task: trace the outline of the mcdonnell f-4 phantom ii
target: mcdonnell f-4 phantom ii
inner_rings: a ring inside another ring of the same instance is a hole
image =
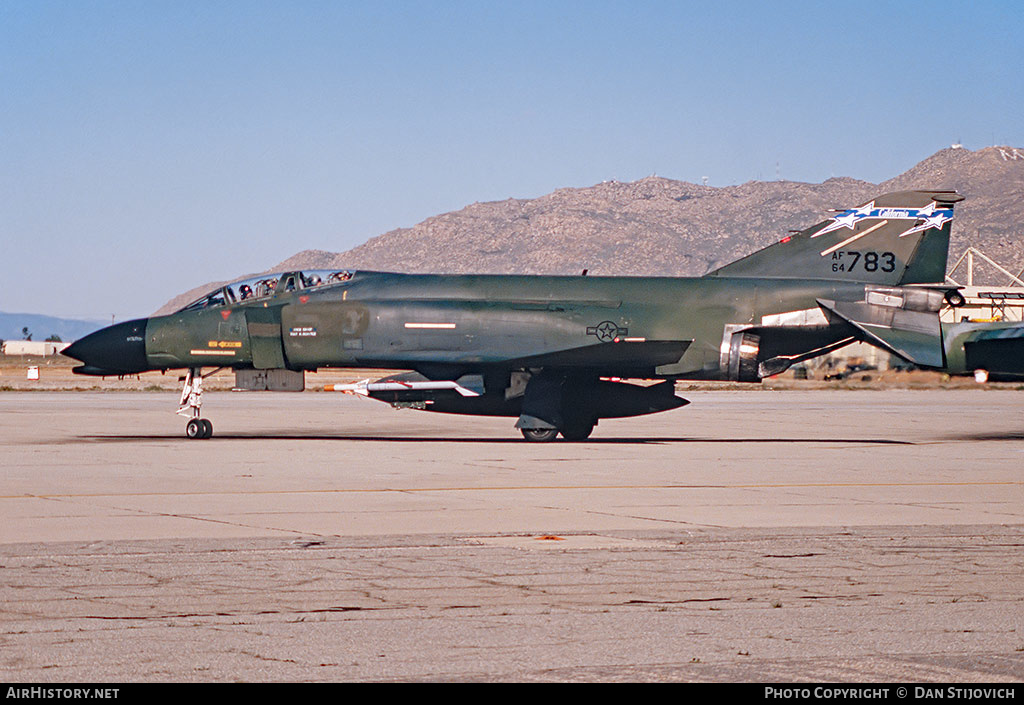
[[[674,380],[729,380],[753,383],[856,341],[866,341],[926,369],[947,365],[939,314],[944,301],[956,304],[957,289],[944,283],[953,208],[963,197],[951,190],[889,192],[855,208],[834,211],[826,220],[701,277],[635,277],[405,274],[341,270],[293,271],[255,277],[220,287],[172,314],[118,323],[78,340],[63,353],[85,363],[73,370],[84,375],[123,376],[154,370],[186,370],[179,413],[188,417],[186,436],[209,439],[213,425],[201,416],[203,369],[234,368],[237,386],[249,389],[302,390],[305,372],[334,367],[409,370],[401,375],[332,388],[407,407],[442,413],[513,417],[526,440],[587,439],[600,419],[633,416],[675,409],[689,403],[674,393]]]

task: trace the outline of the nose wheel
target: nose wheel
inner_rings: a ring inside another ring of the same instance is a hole
[[[213,432],[212,424],[209,420],[200,418],[193,418],[188,421],[186,425],[186,437],[193,439],[207,439],[211,437]]]
[[[202,388],[202,379],[201,368],[190,368],[184,379],[184,386],[177,414],[191,417],[186,425],[186,436],[191,439],[209,439],[213,433],[213,425],[209,420],[201,418]]]

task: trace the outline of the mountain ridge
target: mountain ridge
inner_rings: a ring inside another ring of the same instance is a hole
[[[107,325],[101,320],[70,319],[39,314],[23,313],[12,313],[0,311],[0,340],[19,340],[23,339],[22,328],[28,328],[34,340],[43,341],[54,335],[59,336],[63,342],[71,342]]]

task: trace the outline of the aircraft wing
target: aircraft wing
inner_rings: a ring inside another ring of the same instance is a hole
[[[600,343],[510,360],[505,364],[518,368],[548,368],[590,370],[608,376],[623,376],[652,374],[655,367],[679,362],[692,340],[666,340],[662,341],[628,341]]]

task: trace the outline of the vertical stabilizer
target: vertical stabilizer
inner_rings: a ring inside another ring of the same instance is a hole
[[[705,276],[776,278],[832,279],[889,285],[944,282],[945,277],[950,231],[953,219],[953,205],[964,198],[954,191],[905,191],[885,194],[855,208],[839,211],[831,218],[710,273]]]

